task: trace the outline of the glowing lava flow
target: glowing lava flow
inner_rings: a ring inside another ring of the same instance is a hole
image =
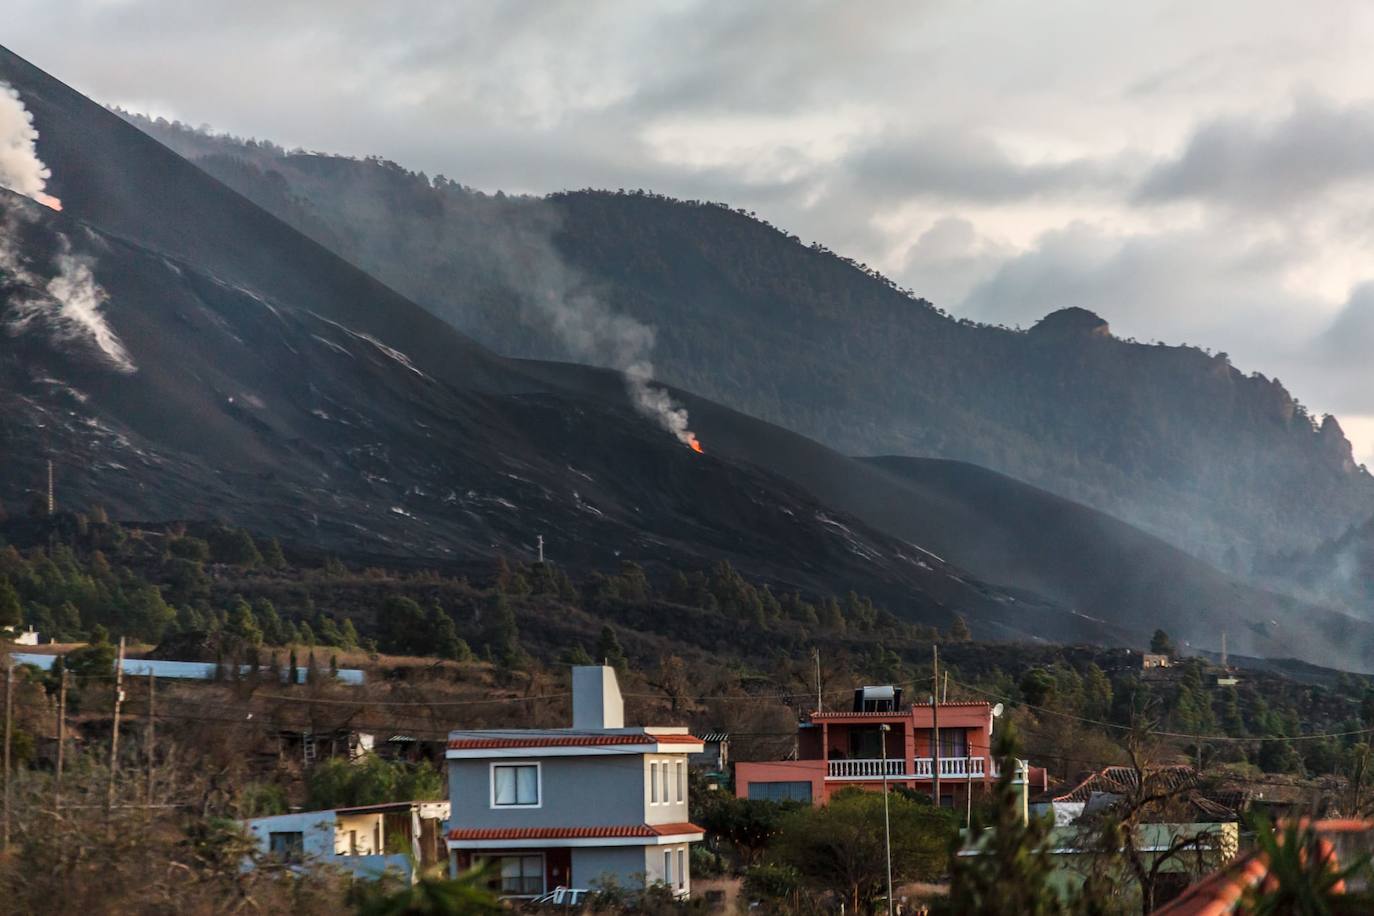
[[[687,443],[692,449],[698,453],[704,453],[702,446],[698,439],[693,434]]]

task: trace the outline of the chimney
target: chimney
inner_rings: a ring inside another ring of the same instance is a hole
[[[584,730],[619,729],[624,727],[623,702],[614,668],[607,666],[573,666],[572,672],[573,714],[573,729]]]

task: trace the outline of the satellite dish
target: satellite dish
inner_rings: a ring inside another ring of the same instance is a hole
[[[1002,703],[998,702],[992,709],[992,715],[994,718],[1001,717],[1004,711],[1004,707]]]

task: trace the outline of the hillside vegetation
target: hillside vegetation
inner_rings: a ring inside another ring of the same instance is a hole
[[[1350,446],[1334,418],[1316,419],[1275,379],[1234,369],[1224,353],[1116,339],[1098,316],[1076,309],[1059,312],[1027,332],[979,325],[955,319],[868,269],[723,205],[674,200],[642,192],[581,191],[536,198],[488,195],[387,162],[298,153],[131,116],[131,120],[246,196],[491,347],[508,355],[607,361],[605,354],[572,349],[554,333],[542,301],[598,301],[654,327],[656,369],[665,380],[853,454],[891,454],[953,458],[980,464],[1117,515],[1214,562],[1245,571],[1256,554],[1311,547],[1374,513],[1374,481],[1352,461]]]

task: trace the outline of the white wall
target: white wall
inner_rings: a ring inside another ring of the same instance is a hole
[[[689,821],[688,806],[689,779],[686,753],[678,754],[646,754],[643,760],[643,791],[644,823],[651,824],[685,823]],[[652,764],[657,764],[659,785],[658,802],[653,802],[654,795],[651,780],[655,772]],[[664,799],[662,770],[665,764],[668,768],[668,799]],[[677,768],[680,764],[682,770],[681,796],[678,793]]]

